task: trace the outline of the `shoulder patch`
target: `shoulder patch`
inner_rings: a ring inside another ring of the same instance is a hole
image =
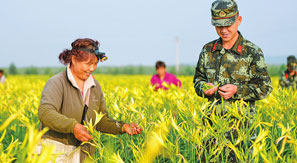
[[[203,50],[204,49],[208,52],[212,52],[215,44],[219,41],[218,40],[219,39],[214,40],[210,42],[209,42],[203,46]],[[216,47],[218,45],[217,43]]]
[[[239,44],[237,48],[237,52],[241,54],[242,52],[242,45]]]
[[[213,47],[212,50],[213,52],[216,48],[218,43],[216,42]]]

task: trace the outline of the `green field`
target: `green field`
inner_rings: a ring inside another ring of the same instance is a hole
[[[229,112],[224,117],[212,114],[210,119],[214,125],[210,125],[202,119],[209,108],[207,101],[197,96],[193,88],[192,77],[180,77],[183,85],[181,89],[173,87],[168,91],[161,91],[155,92],[149,84],[150,76],[136,76],[120,75],[116,76],[106,75],[96,75],[96,78],[102,86],[110,116],[115,119],[127,122],[136,122],[144,129],[142,134],[137,136],[121,135],[109,135],[94,131],[92,134],[95,139],[92,143],[96,145],[97,151],[92,160],[99,162],[197,162],[204,157],[207,161],[222,162],[227,162],[226,157],[233,151],[240,162],[284,162],[297,162],[297,129],[296,125],[297,119],[297,91],[278,89],[278,78],[273,78],[272,82],[274,89],[271,95],[266,99],[256,103],[256,113],[253,118],[253,125],[248,128],[240,125],[250,119],[245,114],[245,108],[239,111],[236,106],[229,108]],[[52,149],[48,146],[39,157],[33,152],[43,132],[38,132],[39,127],[38,110],[39,102],[42,90],[49,76],[11,76],[7,78],[6,84],[0,86],[0,162],[43,162],[48,160]],[[224,133],[232,129],[238,132],[239,138],[229,141],[225,138]],[[258,138],[249,146],[249,134],[251,130],[257,130]],[[217,140],[209,147],[205,147],[210,140]],[[250,149],[253,149],[253,154],[249,153]],[[242,105],[237,102],[237,106]]]

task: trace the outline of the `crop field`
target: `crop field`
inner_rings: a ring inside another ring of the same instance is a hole
[[[228,162],[227,157],[233,153],[239,162],[297,162],[297,91],[278,89],[278,77],[272,78],[273,90],[269,97],[256,103],[256,113],[252,116],[253,121],[252,125],[246,125],[251,116],[247,112],[247,108],[241,106],[243,102],[239,102],[228,108],[228,112],[222,116],[214,113],[206,116],[212,105],[204,99],[197,96],[193,88],[192,77],[186,77],[180,76],[183,85],[181,89],[173,87],[167,91],[159,91],[155,92],[149,84],[150,76],[106,75],[96,75],[95,77],[101,85],[105,96],[110,117],[129,123],[134,122],[139,124],[143,129],[142,135],[130,136],[126,134],[120,135],[109,135],[93,130],[93,124],[86,124],[94,139],[91,143],[96,147],[96,154],[88,161],[103,162],[196,162],[202,161],[211,162]],[[35,147],[40,140],[42,135],[46,130],[39,131],[38,108],[43,87],[50,76],[8,76],[6,84],[0,85],[0,162],[47,162],[50,158],[54,147],[45,147],[40,155],[35,154]],[[238,137],[231,140],[226,139],[225,134],[229,130],[237,133]],[[251,132],[257,132],[257,138],[251,140]]]

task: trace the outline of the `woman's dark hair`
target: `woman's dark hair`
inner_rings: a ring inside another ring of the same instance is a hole
[[[155,66],[156,68],[157,69],[161,67],[167,68],[166,67],[166,66],[165,62],[161,61],[157,61]]]
[[[88,38],[83,38],[85,39],[78,39],[71,43],[72,48],[71,50],[65,49],[61,54],[60,52],[59,58],[60,62],[65,65],[72,62],[72,56],[75,56],[77,61],[84,61],[88,60],[90,56],[93,56],[95,58],[96,56],[91,53],[83,51],[77,50],[79,48],[87,48],[90,46],[94,47],[94,45],[98,46],[99,48],[99,42]]]
[[[2,73],[3,75],[4,71],[5,70],[0,69],[0,73]]]

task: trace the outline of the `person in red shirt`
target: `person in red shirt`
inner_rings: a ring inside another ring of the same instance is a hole
[[[156,70],[157,74],[153,75],[151,79],[151,83],[155,88],[155,90],[162,89],[166,90],[168,89],[165,85],[161,84],[164,83],[164,82],[169,85],[173,84],[179,87],[183,86],[182,85],[180,80],[174,75],[170,73],[166,72],[166,65],[165,63],[161,61],[157,61],[156,64]]]

